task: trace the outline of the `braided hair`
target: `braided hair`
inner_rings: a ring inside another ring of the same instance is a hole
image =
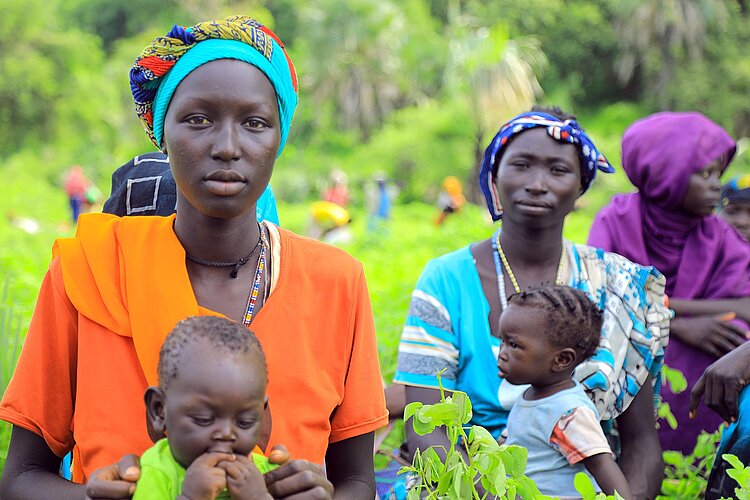
[[[543,333],[551,344],[560,348],[575,348],[581,362],[591,357],[599,346],[603,319],[602,313],[584,292],[565,285],[555,285],[542,287],[514,294],[508,298],[508,304],[525,307],[535,307],[542,310],[548,327]]]

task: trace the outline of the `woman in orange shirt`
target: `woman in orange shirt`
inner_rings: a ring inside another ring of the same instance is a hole
[[[125,454],[139,454],[150,446],[142,398],[146,386],[156,384],[156,366],[160,344],[177,321],[192,315],[221,315],[253,327],[268,357],[268,392],[273,424],[268,448],[283,443],[296,459],[266,476],[270,494],[276,497],[314,491],[322,498],[371,498],[374,494],[372,454],[373,431],[387,423],[371,308],[361,265],[344,252],[255,219],[255,205],[271,178],[276,157],[282,151],[297,101],[296,71],[274,33],[250,18],[237,16],[184,28],[175,26],[166,37],[156,38],[137,59],[130,75],[136,110],[154,144],[168,154],[178,191],[177,214],[167,217],[117,217],[107,214],[82,215],[76,237],[57,241],[16,372],[0,404],[0,418],[13,424],[11,443],[0,490],[1,498],[122,498],[132,493],[132,483],[121,481],[88,481],[97,469],[113,472],[112,464]],[[73,450],[73,483],[57,477],[61,457]],[[138,477],[136,468],[105,477]]]

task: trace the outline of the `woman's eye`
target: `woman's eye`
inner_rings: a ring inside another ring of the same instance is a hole
[[[570,171],[567,167],[559,166],[553,166],[551,169],[553,173],[558,174],[564,174],[569,172]]]
[[[265,128],[266,126],[265,122],[261,120],[257,119],[250,119],[245,122],[245,126],[249,128],[256,129]]]
[[[189,116],[186,121],[191,124],[197,125],[204,124],[208,123],[208,119],[206,117],[200,116]]]

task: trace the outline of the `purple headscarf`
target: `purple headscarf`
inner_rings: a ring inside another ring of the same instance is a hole
[[[746,243],[723,221],[715,216],[697,216],[681,210],[680,205],[687,192],[690,175],[723,156],[725,169],[736,151],[736,143],[723,129],[700,113],[692,112],[662,112],[634,122],[626,131],[622,141],[622,161],[625,172],[639,193],[619,195],[597,215],[589,236],[588,244],[618,253],[637,263],[654,266],[667,277],[666,291],[669,296],[682,299],[750,296],[750,252]]]
[[[735,143],[723,129],[700,113],[682,113],[666,112],[652,115],[633,124],[626,130],[622,142],[623,168],[639,193],[617,195],[596,217],[589,236],[588,244],[620,254],[637,263],[654,266],[667,277],[666,292],[671,298],[690,299],[734,298],[750,295],[750,247],[727,223],[715,216],[699,216],[687,213],[680,208],[688,189],[690,175],[722,157],[725,169],[737,149]],[[693,421],[687,418],[690,401],[690,390],[708,365],[716,359],[709,354],[672,338],[666,351],[665,364],[681,371],[688,381],[688,391],[675,395],[666,387],[662,393],[663,400],[669,404],[678,421],[678,430],[673,430],[663,424],[659,430],[661,445],[665,449],[691,453],[699,430],[715,431],[722,419],[711,411],[701,411]]]

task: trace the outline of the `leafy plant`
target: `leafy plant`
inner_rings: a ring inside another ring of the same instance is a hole
[[[723,454],[722,458],[730,464],[732,468],[727,470],[727,475],[733,479],[738,483],[738,487],[734,491],[736,500],[750,500],[750,467],[744,466],[737,456],[730,454]]]
[[[574,485],[577,491],[580,493],[583,500],[623,500],[623,497],[616,492],[614,495],[607,495],[601,492],[597,493],[589,476],[582,472],[576,474],[574,481]]]
[[[668,385],[673,394],[679,394],[687,389],[687,381],[682,372],[664,365],[662,368],[662,380],[664,385]],[[671,429],[676,429],[678,425],[675,417],[674,416],[668,403],[663,402],[659,404],[657,411],[657,418],[666,420]]]
[[[526,499],[544,498],[532,480],[523,475],[527,459],[527,452],[525,448],[517,446],[500,445],[488,431],[480,426],[465,427],[472,417],[472,407],[467,393],[454,390],[450,396],[446,396],[440,377],[441,373],[437,374],[441,397],[440,403],[428,405],[416,401],[406,405],[404,416],[406,422],[410,417],[415,431],[421,435],[431,433],[438,427],[444,427],[450,443],[449,450],[441,449],[446,454],[443,461],[434,446],[415,453],[412,466],[403,466],[399,473],[415,473],[421,480],[408,494],[408,499],[446,499],[450,498],[483,499],[491,495],[504,499],[513,499],[517,496]],[[482,491],[476,487],[481,483]]]
[[[11,377],[20,351],[21,341],[22,317],[15,311],[8,298],[9,283],[7,279],[3,283],[0,298],[0,389],[4,392]],[[4,468],[11,429],[10,424],[0,421],[0,476]]]
[[[665,477],[662,483],[662,496],[656,497],[661,499],[674,498],[702,498],[705,492],[707,480],[714,463],[717,446],[721,438],[721,429],[711,434],[704,432],[700,434],[692,454],[686,456],[676,451],[664,451],[663,457],[666,464]]]

